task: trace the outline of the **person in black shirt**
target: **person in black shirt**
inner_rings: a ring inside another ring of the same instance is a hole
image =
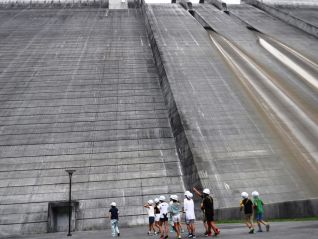
[[[111,223],[112,232],[112,236],[115,237],[117,232],[117,235],[119,238],[120,234],[118,226],[118,222],[119,218],[118,216],[119,212],[115,202],[112,202],[111,205],[111,207],[109,211],[109,216]]]
[[[207,222],[207,224],[208,228],[206,233],[204,234],[207,236],[211,236],[211,228],[214,232],[215,237],[216,236],[221,233],[220,232],[219,227],[218,229],[214,222],[214,206],[213,199],[210,195],[210,190],[206,188],[206,189],[203,190],[203,193],[201,193],[197,190],[194,188],[193,188],[196,194],[203,198],[202,205],[201,203],[201,208],[204,212],[204,216]]]
[[[244,192],[241,195],[242,199],[240,203],[240,210],[241,212],[244,208],[245,222],[246,225],[249,229],[249,233],[252,234],[254,233],[253,216],[253,202],[248,197],[248,193]]]
[[[205,229],[205,231],[204,235],[206,235],[207,237],[208,233],[209,235],[207,222],[203,206],[203,196],[201,192],[194,187],[193,186],[193,190],[196,195],[202,199],[200,206],[200,208],[202,212],[203,215],[202,216],[203,225]]]

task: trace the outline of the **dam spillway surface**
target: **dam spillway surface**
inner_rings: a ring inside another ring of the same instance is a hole
[[[77,230],[98,229],[108,226],[106,214],[111,202],[115,201],[123,213],[121,217],[122,223],[144,223],[143,209],[140,205],[159,194],[183,193],[183,187],[179,163],[163,97],[159,85],[158,74],[156,69],[140,12],[135,10],[111,11],[107,9],[25,9],[21,10],[2,10],[0,60],[1,76],[0,99],[1,129],[0,144],[1,150],[0,193],[0,231],[2,235],[13,233],[29,233],[47,230],[48,201],[66,200],[68,193],[68,176],[64,169],[69,168],[77,169],[73,177],[73,198],[80,202],[80,212],[77,216]]]
[[[219,207],[234,207],[239,199],[232,200],[239,195],[239,191],[251,191],[256,187],[263,191],[263,196],[268,201],[277,202],[295,198],[311,197],[316,194],[316,189],[310,189],[313,181],[309,180],[311,184],[301,176],[295,178],[295,174],[306,174],[301,167],[293,162],[293,156],[281,141],[280,136],[275,134],[275,130],[262,113],[258,111],[258,106],[253,105],[256,100],[249,97],[248,93],[244,92],[223,60],[216,47],[212,46],[207,32],[193,18],[189,18],[180,6],[149,5],[149,22],[159,29],[156,34],[159,51],[162,53],[169,84],[184,124],[185,134],[191,149],[200,180],[207,187],[212,188],[214,196],[217,198],[216,203]],[[245,34],[251,34],[247,31],[233,33],[234,39],[244,41]],[[231,29],[231,23],[224,22],[224,31]],[[223,21],[211,12],[206,14],[221,22]],[[204,9],[211,6],[200,5]],[[315,169],[312,175],[317,176]],[[317,100],[316,93],[313,99]],[[315,94],[311,92],[307,94]]]
[[[299,30],[287,25],[283,23],[277,24],[273,18],[265,14],[254,8],[247,6],[239,6],[240,14],[237,14],[237,8],[232,7],[229,15],[221,12],[210,6],[203,7],[199,5],[194,7],[196,11],[218,34],[213,34],[217,39],[219,35],[226,38],[228,40],[220,40],[220,45],[227,45],[226,42],[230,42],[230,48],[234,47],[248,58],[250,62],[244,63],[244,57],[240,57],[237,53],[229,53],[231,58],[236,60],[246,72],[252,70],[256,67],[260,68],[262,76],[258,76],[259,72],[255,74],[250,75],[250,79],[254,82],[256,88],[261,89],[261,93],[265,98],[270,99],[276,98],[274,107],[271,102],[271,109],[277,108],[276,115],[280,115],[281,119],[287,126],[288,122],[293,122],[293,126],[289,127],[291,132],[299,126],[298,134],[300,131],[303,136],[297,135],[303,147],[307,147],[307,152],[311,152],[311,157],[313,162],[317,162],[316,154],[317,116],[317,106],[318,102],[317,93],[317,80],[318,69],[316,64],[314,63],[313,84],[310,84],[305,76],[305,70],[300,75],[295,68],[301,65],[301,69],[310,68],[306,63],[299,62],[296,64],[293,63],[297,61],[296,54],[301,55],[310,62],[317,62],[314,55],[318,50],[315,37],[304,34]],[[245,22],[246,16],[253,15],[258,14],[264,14],[257,18],[267,22],[266,27],[254,21],[249,21]],[[300,110],[306,112],[306,119],[298,119]],[[312,122],[313,128],[305,123],[301,126],[296,124],[307,121]],[[285,34],[275,33],[279,26],[283,29]],[[289,46],[282,44],[287,42],[289,42],[298,52]],[[303,55],[309,55],[315,60],[311,61]],[[306,145],[304,137],[312,138],[306,142],[312,142]],[[246,70],[251,61],[255,65]],[[312,48],[305,47],[302,42],[309,44]],[[251,26],[260,31],[248,30]],[[254,103],[260,96],[254,96]],[[265,74],[268,80],[261,79]],[[284,47],[288,48],[291,51],[284,51]],[[287,156],[289,162],[292,156]],[[298,112],[293,114],[293,109]],[[265,42],[267,47],[271,48],[264,47]]]
[[[185,189],[209,187],[214,195],[217,218],[239,218],[238,204],[241,192],[259,190],[267,205],[268,217],[287,217],[308,216],[308,206],[314,214],[318,211],[317,118],[316,68],[318,51],[317,38],[283,22],[250,5],[229,6],[229,15],[209,4],[193,4],[194,17],[179,4],[143,4],[137,9],[78,8],[2,9],[0,16],[0,116],[1,124],[0,147],[0,236],[21,233],[45,232],[48,224],[48,202],[66,200],[68,195],[68,178],[65,168],[76,168],[73,180],[73,199],[79,202],[76,214],[76,230],[93,230],[108,227],[107,212],[110,201],[116,201],[122,213],[121,224],[126,225],[144,224],[148,221],[142,206],[146,200],[162,195],[178,194],[181,198]],[[296,68],[285,63],[278,55],[296,64]]]

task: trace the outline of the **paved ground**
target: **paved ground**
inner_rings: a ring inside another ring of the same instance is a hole
[[[298,239],[302,237],[308,239],[317,238],[318,230],[318,221],[309,221],[307,222],[287,222],[271,223],[271,232],[256,233],[252,235],[247,234],[246,228],[241,224],[220,224],[221,233],[220,238],[237,238],[235,239],[244,238],[268,238],[275,239],[277,238],[282,239],[286,238],[291,239]],[[121,230],[121,237],[126,239],[143,238],[160,238],[157,236],[147,236],[146,234],[147,230],[146,227],[136,227],[132,228],[125,228]],[[72,238],[77,239],[103,239],[112,238],[110,230],[106,230],[104,231],[97,231],[75,232],[73,233]],[[43,234],[30,236],[16,237],[9,237],[12,238],[39,239],[68,238],[65,233],[55,233],[53,234]],[[199,232],[203,232],[202,225],[199,223],[197,227]],[[203,235],[198,233],[197,238],[205,238]],[[174,234],[171,233],[171,238],[174,238]]]

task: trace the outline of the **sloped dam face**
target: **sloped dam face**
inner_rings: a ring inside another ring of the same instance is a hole
[[[306,31],[290,25],[253,5],[242,4],[228,7],[226,13],[209,4],[193,4],[191,13],[185,9],[186,4],[148,4],[134,1],[120,4],[115,1],[89,2],[73,5],[54,2],[50,4],[1,4],[0,15],[0,237],[17,234],[61,231],[66,230],[70,178],[65,170],[74,169],[72,180],[72,230],[104,229],[109,225],[107,213],[111,202],[116,202],[120,211],[122,226],[148,223],[143,206],[144,202],[162,195],[178,194],[181,199],[185,190],[210,188],[215,200],[216,214],[219,219],[239,218],[237,208],[241,192],[259,191],[266,204],[268,217],[286,217],[311,216],[318,212],[318,125],[318,42],[314,28]],[[313,27],[318,25],[313,17],[306,22]],[[303,6],[301,15],[307,10]]]

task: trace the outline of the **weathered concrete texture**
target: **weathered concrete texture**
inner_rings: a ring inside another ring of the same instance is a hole
[[[283,5],[300,6],[307,5],[313,6],[317,6],[318,4],[318,2],[315,0],[256,0],[263,3],[271,5]],[[244,0],[242,1],[246,1],[248,0]]]
[[[171,87],[168,77],[169,76],[167,70],[160,46],[157,42],[158,40],[158,32],[161,26],[153,25],[154,21],[151,8],[148,8],[148,5],[143,4],[142,8],[145,19],[145,23],[147,28],[148,35],[158,70],[159,70],[160,79],[160,83],[164,96],[167,107],[168,106],[170,122],[176,142],[178,150],[179,158],[180,158],[183,170],[183,177],[186,185],[190,188],[194,185],[201,187],[201,182],[200,178],[198,174],[197,166],[194,161],[194,159],[188,140],[183,122],[182,116],[180,116],[180,112],[179,107],[176,102],[174,92]],[[178,6],[179,12],[186,13]]]
[[[306,179],[302,179],[304,168],[295,166],[281,138],[275,133],[275,129],[260,111],[255,103],[237,81],[224,62],[218,50],[214,47],[208,34],[200,24],[187,12],[177,5],[170,6],[162,5],[147,5],[145,10],[149,24],[147,30],[153,33],[151,41],[157,65],[159,67],[162,78],[161,85],[167,102],[174,102],[169,105],[169,115],[177,144],[179,156],[183,165],[193,165],[192,174],[190,170],[184,168],[185,181],[189,188],[197,183],[212,190],[218,208],[227,208],[237,205],[241,192],[246,191],[250,192],[256,189],[260,191],[266,202],[277,202],[310,198],[317,195],[317,187],[312,188]],[[257,21],[261,21],[261,18],[253,17]]]
[[[52,0],[48,1],[44,0],[0,0],[0,8],[6,8],[4,9],[13,8],[26,8],[24,7],[33,8],[52,8],[50,7],[59,8],[76,8],[87,7],[108,8],[109,4],[109,0],[97,0],[99,1],[93,0]]]
[[[318,99],[316,89],[307,85],[305,81],[299,79],[299,75],[295,74],[292,70],[280,63],[267,51],[259,44],[259,39],[266,39],[264,35],[248,29],[246,24],[235,17],[224,13],[211,6],[204,6],[198,5],[194,8],[199,16],[206,21],[207,24],[220,34],[224,36],[241,49],[262,68],[262,70],[270,74],[275,84],[281,89],[288,98],[292,99],[293,103],[305,110],[309,117],[315,121],[317,118],[317,109]],[[312,163],[304,167],[303,163],[309,160],[300,153],[294,156],[285,152],[279,158],[289,165],[294,161],[294,169],[289,169],[303,175],[302,171],[306,171],[307,176],[312,168]],[[292,45],[293,49],[297,49],[299,45],[304,48],[304,42],[308,43],[312,42],[313,46],[311,51],[318,53],[318,41],[313,37],[291,28],[291,32],[288,38],[300,38],[304,41],[299,41],[297,45]],[[277,108],[279,108],[279,112],[283,114],[293,122],[299,122],[298,115],[292,113],[291,107],[282,102],[279,103],[280,99],[276,98],[275,103]],[[266,84],[262,85],[262,80],[259,76],[255,75],[256,83],[263,93],[270,98],[275,98],[275,94],[269,90]],[[315,160],[317,149],[315,146],[308,151],[302,149],[302,137],[300,141],[297,145],[299,145],[299,152],[312,155],[311,158],[314,164],[318,163]],[[317,125],[313,129],[306,131],[305,125],[299,126],[294,125],[294,127],[299,127],[308,138],[317,129]],[[297,183],[302,190],[312,184],[307,182],[303,176],[295,180],[303,181]],[[282,122],[282,126],[278,126],[279,124],[271,122],[269,127],[283,128],[284,122]],[[317,173],[317,169],[312,171],[313,182],[316,182]],[[267,141],[276,145],[279,143],[272,140],[279,136],[270,136],[271,140]],[[293,146],[289,145],[289,149],[284,150],[290,152],[298,146]],[[317,196],[317,185],[313,189],[313,196]],[[316,146],[316,139],[312,142]],[[282,137],[284,141],[287,141],[283,135]],[[294,56],[288,56],[291,60]],[[260,104],[259,108],[263,107]],[[285,147],[279,146],[283,149]]]
[[[286,44],[297,47],[298,50],[305,55],[311,57],[316,63],[318,60],[317,51],[316,43],[317,45],[317,38],[308,36],[308,35],[303,33],[296,28],[270,15],[265,12],[250,5],[246,4],[240,4],[242,5],[231,6],[230,11],[231,13],[240,18],[240,19],[253,26],[260,31],[268,35],[273,36],[277,39]]]
[[[88,9],[45,9],[1,10],[0,17],[0,99],[1,103],[0,110],[0,236],[8,234],[46,232],[48,201],[66,200],[68,196],[68,177],[64,169],[69,168],[76,169],[73,179],[73,199],[79,201],[79,210],[76,223],[77,230],[100,229],[108,227],[107,214],[110,202],[116,201],[120,209],[122,225],[146,223],[145,211],[142,206],[145,201],[161,194],[182,193],[183,189],[180,167],[163,97],[160,89],[158,76],[140,12],[135,10]]]
[[[317,17],[314,16],[317,15],[317,7],[318,5],[314,7],[307,6],[305,12],[303,8],[303,10],[301,15],[306,15],[306,17],[298,17],[297,14],[299,7],[296,7],[296,11],[295,9],[291,15],[291,12],[286,11],[287,6],[270,6],[256,0],[247,0],[246,2],[253,5],[285,22],[312,35],[316,37],[318,37]],[[290,6],[294,7],[293,5]]]
[[[318,6],[314,7],[309,7],[307,6],[299,8],[293,7],[284,6],[280,6],[280,10],[285,12],[298,18],[309,23],[310,23],[315,26],[318,27]]]

